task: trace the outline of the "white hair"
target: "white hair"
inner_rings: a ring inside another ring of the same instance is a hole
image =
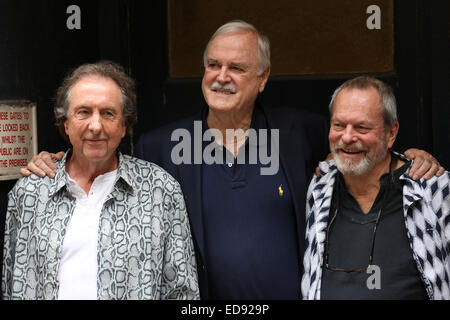
[[[241,20],[234,20],[223,25],[217,29],[210,39],[204,51],[203,57],[203,61],[205,68],[207,65],[207,57],[209,48],[211,44],[215,37],[231,33],[244,32],[249,32],[253,33],[257,36],[258,48],[258,53],[259,65],[258,76],[262,75],[270,66],[270,44],[269,40],[266,36],[262,34],[252,25],[248,23]]]

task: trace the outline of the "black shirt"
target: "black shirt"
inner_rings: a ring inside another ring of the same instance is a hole
[[[380,190],[371,209],[367,214],[363,213],[357,202],[346,189],[343,177],[339,172],[336,180],[330,214],[330,221],[338,206],[337,215],[330,229],[328,255],[329,267],[350,270],[368,267],[375,222],[380,209],[381,213],[374,244],[373,264],[379,267],[379,289],[373,288],[377,281],[376,276],[377,271],[365,272],[338,272],[329,270],[324,265],[322,278],[321,299],[428,299],[425,289],[412,254],[406,230],[402,199],[402,184],[398,177],[405,172],[409,165],[408,163],[393,172],[392,176],[388,173],[383,175],[380,179]],[[387,195],[383,206],[383,197]]]

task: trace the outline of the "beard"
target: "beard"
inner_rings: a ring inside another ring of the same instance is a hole
[[[331,150],[333,157],[338,169],[343,175],[354,176],[358,176],[366,173],[371,170],[374,166],[386,156],[387,152],[386,144],[385,139],[381,139],[381,145],[376,150],[370,151],[367,147],[362,145],[360,142],[353,144],[348,145],[340,141],[332,146]],[[338,149],[342,149],[353,152],[365,152],[363,159],[359,160],[349,159],[347,158],[341,159],[338,153]]]

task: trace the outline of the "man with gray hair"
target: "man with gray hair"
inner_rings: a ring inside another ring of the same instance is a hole
[[[134,82],[119,65],[109,62],[82,65],[71,72],[64,80],[58,91],[54,110],[57,125],[72,147],[56,165],[55,179],[33,175],[19,180],[10,192],[6,220],[2,282],[2,295],[4,299],[46,300],[137,299],[199,299],[199,292],[193,243],[183,196],[179,183],[164,170],[155,164],[121,154],[117,149],[122,139],[136,121],[136,97],[134,91]]]
[[[256,102],[258,96],[264,89],[270,75],[270,45],[268,39],[253,26],[243,21],[232,21],[222,26],[212,35],[203,55],[204,71],[202,90],[207,106],[199,114],[173,123],[143,135],[137,144],[136,156],[158,164],[174,176],[180,183],[185,197],[196,249],[201,298],[206,299],[300,299],[300,285],[304,247],[305,213],[305,200],[307,185],[318,162],[328,155],[328,146],[326,138],[327,126],[326,120],[317,115],[298,110],[281,108],[273,109],[264,107]],[[174,159],[174,150],[178,150],[180,136],[184,136],[189,148],[183,148],[181,156]],[[206,152],[211,150],[220,161],[213,162],[201,161]],[[51,173],[51,164],[38,170],[33,162],[28,166],[39,174]],[[271,155],[251,162],[251,155]],[[440,167],[434,163],[429,174],[434,174]],[[273,167],[269,174],[263,174],[265,168],[275,163]],[[195,137],[210,137],[208,141],[197,141]],[[423,175],[430,166],[418,170],[419,175]],[[248,132],[255,132],[253,141]],[[250,160],[242,163],[241,158]],[[273,162],[262,161],[268,158]]]
[[[427,181],[423,179],[415,181],[407,175],[412,163],[400,155],[390,151],[399,129],[397,118],[395,97],[389,86],[372,77],[362,76],[345,82],[334,92],[330,105],[331,122],[328,140],[334,159],[320,164],[321,177],[315,177],[308,188],[306,245],[302,291],[304,299],[450,299],[450,256],[449,252],[450,236],[450,176],[448,172]]]
[[[298,299],[300,295],[301,256],[304,233],[304,207],[307,182],[311,177],[315,164],[327,155],[326,134],[326,121],[317,116],[300,111],[281,109],[273,110],[260,106],[255,99],[264,89],[270,73],[270,45],[268,40],[251,25],[242,21],[233,21],[220,27],[214,34],[206,47],[203,60],[205,69],[202,84],[203,95],[208,106],[199,114],[144,135],[137,145],[138,156],[155,161],[171,172],[175,173],[183,188],[193,231],[197,246],[198,271],[202,297],[213,299]],[[215,153],[223,152],[224,163],[183,164],[174,167],[169,156],[176,142],[170,142],[171,132],[178,128],[186,128],[193,136],[195,132],[195,122],[202,124],[203,133],[208,129],[213,129]],[[263,150],[278,160],[281,166],[270,175],[260,174],[266,166],[260,160],[256,163],[239,163],[239,157],[245,155],[248,160],[250,154],[261,154]],[[252,130],[256,133],[258,143],[252,143],[245,133]],[[231,128],[235,134],[231,139],[226,133]],[[268,138],[266,143],[261,143],[264,132]],[[274,137],[278,134],[270,129],[279,129],[278,141]],[[317,140],[312,139],[315,133]]]

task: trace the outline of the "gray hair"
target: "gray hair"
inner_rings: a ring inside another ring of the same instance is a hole
[[[217,29],[210,39],[204,51],[203,57],[203,61],[205,68],[207,65],[207,57],[209,48],[212,42],[217,36],[232,33],[245,32],[249,32],[254,34],[257,36],[259,65],[258,76],[262,75],[271,65],[270,60],[270,42],[268,38],[264,35],[259,32],[254,26],[248,23],[241,20],[234,20],[223,25]]]
[[[385,83],[375,78],[368,76],[360,76],[355,78],[348,80],[336,89],[333,94],[330,102],[329,107],[330,116],[334,115],[333,114],[333,109],[335,100],[338,95],[342,90],[347,89],[367,89],[371,87],[375,88],[379,95],[381,103],[383,107],[383,117],[385,129],[390,129],[397,121],[397,113],[396,100],[393,91],[391,87]]]
[[[64,79],[56,94],[56,102],[54,108],[54,113],[56,121],[56,125],[64,138],[69,142],[69,138],[65,132],[64,123],[67,119],[69,108],[71,95],[71,91],[76,82],[85,77],[94,75],[111,79],[117,84],[121,92],[122,118],[123,123],[127,128],[127,134],[132,138],[133,126],[137,120],[135,85],[134,80],[129,77],[125,72],[122,66],[109,61],[102,61],[92,64],[84,64],[71,71]]]

